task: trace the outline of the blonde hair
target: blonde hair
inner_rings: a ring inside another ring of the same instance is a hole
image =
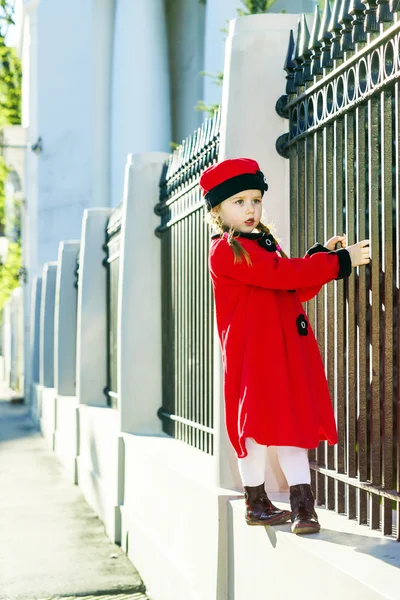
[[[238,240],[238,235],[235,236],[235,230],[231,227],[229,227],[223,223],[221,216],[216,212],[211,211],[207,213],[209,220],[222,238],[225,233],[228,233],[227,240],[233,251],[234,255],[234,262],[240,262],[244,259],[249,266],[252,265],[251,259],[249,254],[247,251]],[[259,221],[257,228],[260,232],[269,235],[271,234],[273,238],[275,245],[279,244],[272,234],[269,227],[260,222]],[[281,249],[279,252],[283,258],[289,258]]]

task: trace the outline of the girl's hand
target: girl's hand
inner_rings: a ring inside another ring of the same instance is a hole
[[[350,246],[346,249],[349,253],[351,258],[352,266],[355,267],[362,265],[370,264],[370,246],[369,248],[370,240],[364,240]]]
[[[344,236],[336,236],[331,238],[325,243],[325,247],[331,251],[334,251],[336,248],[336,244],[341,243],[341,248],[345,248],[347,247],[347,243],[346,234],[342,235]]]

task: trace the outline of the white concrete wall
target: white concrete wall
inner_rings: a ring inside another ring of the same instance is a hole
[[[78,298],[77,335],[77,352],[76,393],[79,403],[107,407],[107,399],[104,393],[104,389],[107,384],[107,288],[106,269],[102,263],[106,257],[103,247],[106,237],[106,227],[112,209],[89,209],[85,211],[82,226],[82,232],[80,252]]]
[[[77,461],[78,467],[78,481],[87,501],[93,508],[104,523],[107,533],[112,540],[120,542],[120,505],[122,501],[121,480],[119,476],[119,469],[123,459],[120,449],[119,436],[119,421],[117,411],[109,408],[102,408],[80,405],[79,410],[79,456]]]
[[[76,351],[77,329],[77,294],[76,279],[77,257],[80,245],[79,241],[61,242],[59,249],[56,288],[54,342],[55,346],[54,363],[54,385],[57,395],[68,396],[74,396],[76,389]]]
[[[79,444],[79,406],[76,397],[63,396],[57,395],[55,401],[55,423],[54,446],[55,452],[63,466],[70,481],[76,485],[78,482],[78,466]]]
[[[168,59],[166,26],[164,16],[163,0],[138,0],[134,3],[129,0],[118,0],[116,7],[113,59],[112,108],[112,168],[111,205],[115,206],[122,202],[124,169],[128,153],[159,151],[168,151],[171,138]]]
[[[55,307],[55,298],[57,271],[57,263],[53,262],[45,264],[43,271],[41,301],[40,328],[41,328],[40,341],[40,384],[45,387],[50,388],[54,388],[54,329]]]
[[[144,580],[150,597],[155,600],[167,600],[176,598],[188,600],[219,600],[227,597],[228,576],[227,565],[228,532],[226,524],[227,500],[237,495],[235,493],[215,487],[214,482],[212,457],[168,436],[155,437],[125,434],[125,498],[122,510],[122,544]]]
[[[27,370],[27,362],[25,365],[27,373],[25,391],[26,397],[29,404],[31,414],[35,422],[39,420],[39,413],[37,401],[36,387],[40,379],[40,335],[41,331],[40,326],[41,304],[42,284],[42,277],[35,277],[32,285],[30,310],[25,311],[30,315],[29,337],[25,342],[25,356],[29,355],[29,362],[31,370],[29,374]]]
[[[247,526],[244,520],[244,499],[229,501],[228,521],[230,545],[228,550],[229,572],[228,598],[239,600],[268,597],[277,600],[286,600],[290,598],[306,598],[310,600],[364,599],[369,600],[397,600],[399,587],[400,545],[392,539],[382,537],[380,532],[371,530],[331,511],[317,509],[322,531],[317,535],[301,536],[291,534],[289,524],[268,528]],[[280,499],[278,506],[288,508],[287,496],[283,494],[271,497]],[[305,573],[312,577],[305,582]]]
[[[48,448],[54,450],[55,448],[56,432],[57,410],[55,389],[43,386],[44,385],[36,385],[37,403],[38,401],[40,420],[40,430],[47,443]]]

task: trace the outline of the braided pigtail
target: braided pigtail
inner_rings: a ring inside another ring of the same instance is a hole
[[[226,237],[228,243],[231,247],[233,251],[234,255],[234,262],[241,262],[243,258],[249,266],[252,264],[251,259],[249,254],[246,250],[234,235],[234,229],[226,226],[223,222],[219,214],[215,212],[210,212],[208,215],[212,224],[220,235],[222,237]]]
[[[264,233],[268,235],[272,235],[270,230],[269,227],[260,222],[257,226],[257,229],[262,233]],[[275,238],[276,237],[272,236],[275,244],[282,257],[287,258],[289,258],[288,257],[284,251],[283,251],[278,242]]]

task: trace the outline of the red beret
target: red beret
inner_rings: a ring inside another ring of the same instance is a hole
[[[261,171],[257,161],[249,158],[236,158],[234,159],[227,159],[211,166],[202,173],[199,183],[207,203],[207,207],[209,210],[231,196],[247,189],[257,189],[264,193],[268,188],[264,175]]]

